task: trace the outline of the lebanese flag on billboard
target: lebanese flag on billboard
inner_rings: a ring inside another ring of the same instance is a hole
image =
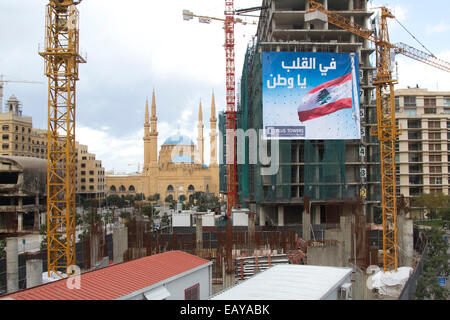
[[[303,98],[302,104],[298,108],[298,112],[299,120],[302,122],[324,116],[346,108],[352,108],[352,74],[351,72],[341,77],[324,83],[314,88],[306,94]]]

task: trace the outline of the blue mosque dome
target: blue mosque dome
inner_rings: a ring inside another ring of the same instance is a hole
[[[192,158],[188,156],[184,155],[179,155],[175,157],[171,160],[171,162],[176,163],[192,163],[194,162]]]
[[[194,142],[188,137],[184,135],[179,134],[168,137],[165,141],[164,144],[165,145],[194,145]]]

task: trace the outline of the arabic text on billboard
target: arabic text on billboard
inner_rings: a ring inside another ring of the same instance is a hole
[[[275,52],[263,52],[263,116],[264,136],[268,139],[307,139],[334,140],[361,139],[359,95],[359,67],[358,55],[354,53]]]

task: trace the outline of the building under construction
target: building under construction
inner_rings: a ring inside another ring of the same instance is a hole
[[[257,213],[260,225],[289,225],[302,223],[302,215],[304,211],[310,212],[312,224],[338,224],[340,216],[344,214],[345,203],[350,203],[361,197],[363,203],[362,210],[369,223],[381,217],[380,156],[378,137],[371,135],[371,128],[377,124],[376,103],[373,91],[372,79],[375,68],[371,64],[369,56],[375,51],[369,41],[329,23],[318,26],[304,20],[308,7],[307,0],[264,0],[255,41],[248,46],[243,69],[238,107],[238,128],[245,130],[263,128],[262,63],[262,52],[316,52],[345,53],[356,52],[359,57],[359,74],[361,134],[361,140],[279,140],[279,169],[276,175],[260,175],[261,163],[253,164],[249,162],[248,142],[246,142],[245,163],[238,165],[239,193],[240,204]],[[351,21],[364,26],[370,25],[371,12],[367,10],[367,0],[348,0],[330,1],[324,0],[323,4],[328,10],[337,12]],[[222,164],[221,175],[221,189],[224,190],[225,168]],[[305,199],[309,199],[309,205],[305,205]],[[270,141],[266,147],[270,148]]]

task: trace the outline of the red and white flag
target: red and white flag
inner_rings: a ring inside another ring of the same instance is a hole
[[[352,74],[351,72],[341,77],[327,82],[314,88],[303,97],[302,103],[298,108],[298,112],[299,120],[302,122],[324,116],[346,108],[352,108]]]

